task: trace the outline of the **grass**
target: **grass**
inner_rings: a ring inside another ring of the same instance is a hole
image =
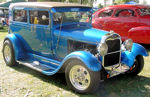
[[[42,74],[24,66],[20,65],[13,67],[6,66],[3,60],[2,53],[0,52],[0,97],[150,97],[150,56],[144,58],[145,62],[145,66],[143,70],[138,76],[134,77],[128,77],[124,75],[120,75],[109,79],[101,83],[101,87],[99,89],[95,94],[87,95],[83,95],[72,92],[66,85],[65,77],[64,74],[58,74],[51,76],[46,76]],[[0,29],[0,50],[2,49],[2,43],[4,39],[4,38],[7,34],[7,29],[5,26],[4,30]],[[150,49],[148,46],[144,46],[148,49]]]

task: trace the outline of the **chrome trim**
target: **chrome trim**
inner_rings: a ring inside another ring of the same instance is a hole
[[[59,66],[57,65],[61,65],[50,61],[49,61],[42,59],[42,61],[55,65]]]
[[[116,33],[107,33],[106,35],[102,37],[101,42],[101,43],[105,43],[107,39],[113,40],[116,39],[120,39],[121,41],[120,35]],[[113,39],[110,38],[111,36],[112,38]]]
[[[120,66],[121,54],[121,49],[122,41],[120,35],[116,33],[109,33],[107,34],[102,38],[101,43],[103,43],[107,41],[108,40],[114,40],[119,39],[120,41],[120,50],[118,51],[108,53],[104,56],[102,58],[102,64],[105,69],[104,64],[104,57],[107,55],[115,53],[120,52],[120,56],[118,65],[116,64],[118,66]],[[111,36],[115,35],[117,36],[114,36],[114,38]],[[112,67],[113,69],[114,64]],[[112,38],[111,39],[111,37],[112,37]]]
[[[121,53],[122,49],[121,51],[122,43],[122,41],[120,35],[119,35],[115,33],[107,33],[109,34],[105,34],[107,35],[102,38],[101,43],[103,43],[109,40],[114,40],[119,39],[120,41],[120,50],[108,53],[104,56],[102,56],[102,65],[106,71],[110,76],[111,77],[112,77],[119,74],[124,72],[130,68],[127,66],[125,67],[127,68],[123,68],[122,64],[121,63]],[[104,64],[104,58],[105,56],[111,54],[116,53],[119,52],[120,52],[120,56],[118,60],[120,61],[118,63],[111,66],[109,66],[105,67]],[[123,69],[118,69],[121,68]]]
[[[18,63],[28,67],[32,69],[37,71],[42,72],[42,69],[36,67],[36,66],[40,66],[35,64],[25,62],[17,61]]]
[[[11,60],[12,56],[11,51],[11,47],[10,49],[9,45],[5,45],[4,48],[4,57],[7,63],[9,63]]]
[[[119,52],[122,52],[120,51],[122,50],[118,51],[107,53],[107,55]]]
[[[69,77],[70,81],[74,88],[78,89],[79,90],[86,90],[89,86],[91,82],[91,78],[89,73],[87,69],[84,67],[80,65],[76,65],[72,67],[69,73]]]
[[[125,49],[126,50],[130,52],[131,52],[133,44],[133,40],[132,39],[128,39],[124,41],[123,44],[123,45]],[[131,41],[132,44],[130,49],[126,47],[128,42]]]
[[[120,50],[108,53],[104,56],[102,56],[102,65],[106,71],[109,75],[109,77],[112,77],[117,75],[121,73],[123,73],[129,70],[130,68],[130,67],[126,65],[121,63],[121,52],[123,51],[122,48],[122,41],[120,35],[119,35],[115,33],[110,33],[106,34],[103,38],[102,36],[102,39],[100,43],[104,43],[109,40],[113,40],[118,39],[120,40]],[[104,57],[107,55],[115,53],[117,53],[120,52],[119,62],[118,63],[111,66],[106,66],[105,68],[104,63]]]
[[[118,67],[114,65],[113,64],[114,67],[112,69],[112,66],[106,67],[106,69],[110,76],[109,77],[109,78],[120,74],[123,73],[127,72],[130,68],[130,67],[124,64],[119,63],[121,64],[118,66]]]

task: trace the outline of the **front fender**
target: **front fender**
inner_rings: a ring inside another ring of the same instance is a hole
[[[16,36],[15,34],[9,34],[5,37],[4,41],[7,40],[9,40],[11,43],[12,44],[15,55],[15,59],[17,60],[23,57],[24,57],[24,55],[22,51],[23,49],[19,40]]]
[[[69,60],[74,58],[78,59],[84,63],[87,67],[89,69],[92,71],[100,71],[102,69],[102,65],[101,64],[94,55],[88,52],[84,51],[75,51],[77,52],[73,52],[66,56],[63,61],[62,64],[63,64]]]
[[[130,67],[132,67],[134,63],[134,61],[136,57],[136,56],[140,55],[144,56],[148,56],[148,54],[145,48],[139,44],[135,43],[134,42],[132,48],[131,52],[127,51],[122,52],[121,56],[122,54],[121,59],[122,63],[126,64]]]

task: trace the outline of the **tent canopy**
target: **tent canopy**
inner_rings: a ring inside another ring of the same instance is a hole
[[[8,6],[12,3],[19,2],[25,2],[25,0],[11,0],[11,1],[0,3],[0,7],[10,7]]]
[[[128,2],[124,4],[138,4],[136,2],[132,1]]]

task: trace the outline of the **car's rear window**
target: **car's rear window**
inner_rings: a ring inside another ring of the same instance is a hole
[[[138,14],[142,16],[146,15],[150,15],[150,8],[140,8],[142,9],[137,9],[137,12],[140,13]]]
[[[14,22],[15,21],[22,22],[27,22],[27,11],[25,10],[14,10],[13,17]]]
[[[112,15],[113,11],[112,9],[107,9],[109,10],[106,10],[102,12],[97,16],[101,17],[110,17]]]

